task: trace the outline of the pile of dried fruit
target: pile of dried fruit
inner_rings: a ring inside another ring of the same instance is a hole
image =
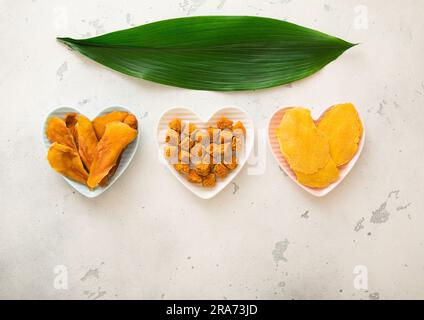
[[[52,144],[49,149],[47,158],[53,169],[70,179],[85,184],[91,189],[101,186],[107,185],[110,179],[116,171],[119,164],[122,153],[129,144],[137,137],[137,120],[135,116],[127,112],[120,111],[117,111],[98,117],[91,121],[82,114],[72,113],[68,113],[64,119],[53,117],[49,119],[46,130],[47,137]]]
[[[244,146],[246,135],[246,130],[243,124],[239,121],[234,124],[232,120],[222,116],[216,123],[216,127],[209,127],[205,130],[197,128],[193,123],[181,121],[181,119],[175,119],[170,122],[165,137],[165,142],[164,153],[165,157],[174,167],[179,173],[184,175],[190,183],[200,184],[204,187],[214,187],[216,183],[217,178],[223,179],[233,170],[237,167],[241,155],[244,150]]]
[[[299,182],[306,186],[314,188],[322,188],[326,187],[337,180],[339,176],[339,168],[349,162],[357,152],[363,129],[359,116],[353,104],[344,104],[336,105],[327,110],[317,122],[313,120],[308,109],[300,108],[292,108],[285,111],[279,127],[276,132],[282,154],[295,174]]]

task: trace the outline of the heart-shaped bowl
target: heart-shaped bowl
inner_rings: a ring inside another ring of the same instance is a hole
[[[87,186],[80,183],[67,178],[63,177],[74,189],[83,195],[89,198],[94,198],[100,195],[111,187],[124,172],[127,168],[132,160],[135,154],[138,147],[139,142],[140,132],[138,132],[137,137],[132,143],[127,146],[123,153],[118,167],[114,175],[110,179],[108,185],[104,187],[100,187],[100,186],[93,190],[90,190]],[[48,150],[51,144],[46,135],[46,129],[48,121],[51,117],[58,117],[63,119],[68,112],[80,113],[79,111],[73,108],[63,106],[65,107],[59,107],[51,111],[47,116],[44,122],[43,127],[43,140],[46,150]],[[95,117],[103,115],[109,113],[113,111],[121,111],[132,112],[122,107],[108,107],[96,115]],[[92,120],[93,118],[88,117]]]
[[[339,167],[339,172],[340,174],[338,180],[324,188],[313,188],[305,186],[298,182],[295,173],[291,169],[288,163],[281,152],[279,142],[276,135],[276,130],[279,126],[283,117],[285,111],[293,107],[284,107],[286,108],[281,108],[275,111],[271,117],[268,124],[268,140],[272,153],[282,169],[296,184],[314,196],[319,197],[323,197],[338,186],[346,177],[352,169],[357,161],[363,149],[365,138],[365,125],[358,112],[358,115],[363,127],[363,131],[357,152],[356,153],[349,163],[343,166]],[[316,124],[319,120],[331,107],[323,111],[317,120],[314,120]]]
[[[157,128],[157,140],[160,154],[159,157],[170,170],[173,175],[189,190],[202,199],[209,199],[215,196],[227,186],[236,176],[244,166],[253,148],[254,138],[254,127],[253,122],[246,111],[238,107],[228,106],[230,107],[224,107],[216,111],[210,116],[208,120],[202,120],[198,115],[188,108],[180,107],[176,107],[166,110],[162,115],[159,120]],[[163,157],[163,150],[165,145],[165,135],[170,121],[176,118],[195,124],[200,129],[205,129],[209,126],[215,126],[218,119],[223,116],[233,121],[241,121],[246,129],[245,151],[241,153],[239,160],[239,165],[233,170],[229,174],[225,179],[217,179],[216,185],[212,188],[205,188],[199,185],[191,183],[183,176],[177,172],[173,166]]]

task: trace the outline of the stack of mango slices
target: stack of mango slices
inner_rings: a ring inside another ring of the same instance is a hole
[[[127,112],[119,111],[115,111],[98,117],[91,121],[82,114],[72,113],[68,113],[64,119],[57,117],[53,117],[48,120],[46,131],[47,138],[52,143],[48,151],[47,158],[52,168],[61,174],[70,179],[81,183],[87,185],[90,189],[94,189],[99,186],[106,186],[118,167],[122,153],[129,144],[136,138],[138,133],[137,128],[138,121],[134,115]]]
[[[289,109],[285,111],[280,124],[276,131],[281,151],[288,164],[295,174],[299,183],[312,188],[325,188],[337,180],[339,176],[339,169],[351,161],[357,152],[363,131],[363,127],[358,114],[353,104],[348,103],[336,105],[330,108],[323,114],[319,120],[315,122],[311,117],[310,110],[298,107]]]

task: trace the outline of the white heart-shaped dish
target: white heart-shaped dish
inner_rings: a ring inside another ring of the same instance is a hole
[[[340,174],[338,180],[326,187],[321,189],[311,188],[303,185],[298,182],[295,173],[291,169],[281,152],[279,142],[276,135],[276,130],[279,126],[283,117],[285,111],[292,107],[287,107],[285,108],[281,108],[274,112],[269,121],[268,126],[268,140],[272,153],[282,169],[297,185],[311,194],[317,197],[323,197],[338,186],[346,177],[352,169],[357,161],[363,149],[365,138],[365,127],[360,115],[359,117],[363,127],[363,132],[357,152],[349,163],[339,168]],[[329,108],[328,108],[319,116],[318,120],[314,120],[316,123],[322,117]]]
[[[202,120],[198,115],[189,109],[182,107],[177,107],[166,110],[162,115],[159,120],[157,128],[157,140],[160,154],[160,157],[173,174],[183,185],[197,196],[203,199],[209,199],[213,197],[223,190],[226,186],[230,184],[243,167],[247,160],[253,148],[254,138],[254,129],[253,122],[248,115],[247,112],[237,107],[224,107],[214,112],[207,121]],[[241,121],[246,129],[245,153],[243,151],[239,160],[239,164],[224,180],[218,179],[214,188],[203,188],[202,186],[191,183],[183,176],[177,172],[170,163],[167,162],[163,156],[163,151],[165,144],[165,135],[170,121],[176,118],[193,123],[200,129],[205,129],[209,126],[215,126],[217,120],[223,116],[224,116],[233,121]]]
[[[94,198],[98,196],[110,188],[124,172],[127,168],[132,160],[135,154],[138,147],[139,142],[140,132],[139,132],[136,139],[127,147],[123,153],[118,167],[115,173],[111,178],[108,185],[104,187],[98,187],[94,190],[90,190],[87,186],[67,178],[63,177],[74,189],[83,195],[89,198]],[[43,140],[46,150],[48,150],[51,144],[46,135],[46,127],[48,120],[52,117],[58,117],[63,119],[67,113],[73,112],[80,113],[79,111],[73,108],[69,107],[58,107],[50,112],[46,118],[43,125]],[[102,111],[98,114],[94,116],[94,118],[114,111],[122,111],[131,112],[123,107],[108,107]],[[90,119],[94,119],[88,115],[86,116]]]

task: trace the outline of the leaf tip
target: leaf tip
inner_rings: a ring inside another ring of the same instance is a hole
[[[347,49],[345,50],[350,49],[358,45],[360,45],[360,43],[354,43],[346,42]]]

